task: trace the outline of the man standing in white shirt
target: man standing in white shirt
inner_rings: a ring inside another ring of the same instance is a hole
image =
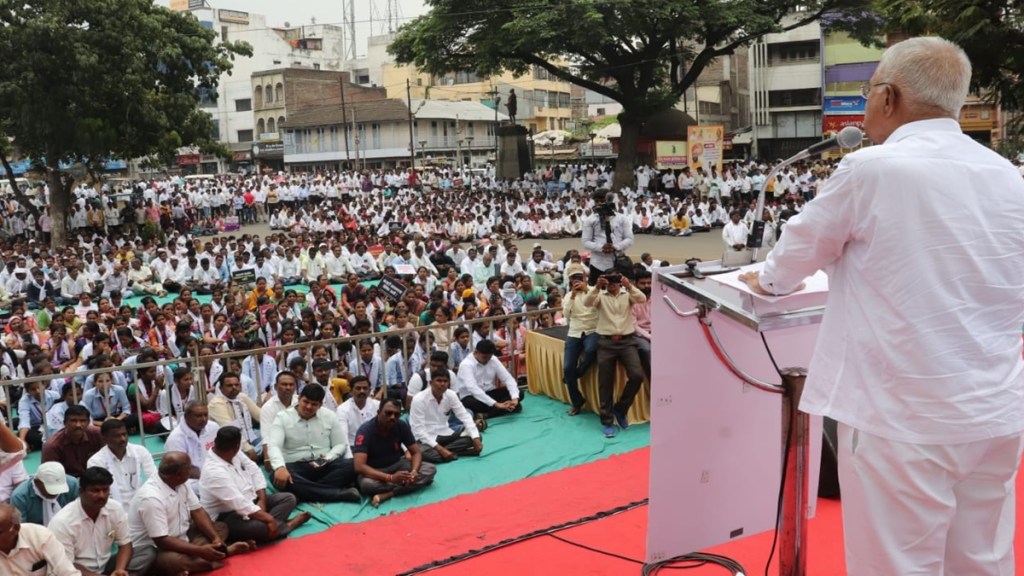
[[[437,464],[457,459],[460,456],[477,456],[482,453],[483,447],[481,438],[472,416],[465,408],[454,391],[450,389],[450,373],[444,367],[431,371],[429,386],[415,395],[412,401],[409,419],[413,434],[421,446],[422,457],[424,461]],[[453,427],[450,422],[449,414],[455,414],[460,424]]]
[[[741,222],[741,213],[737,210],[733,210],[730,215],[730,222],[725,225],[722,230],[722,238],[726,246],[726,250],[735,251],[740,251],[746,248],[747,238],[749,231],[745,223]]]
[[[48,526],[62,546],[76,568],[85,576],[97,576],[107,574],[111,576],[128,576],[127,568],[132,555],[132,545],[125,508],[118,502],[110,498],[113,476],[106,470],[99,467],[89,467],[79,479],[80,486],[79,497],[56,514]],[[117,544],[117,555],[113,554],[112,544]]]
[[[88,467],[99,467],[108,471],[112,476],[112,484],[110,488],[110,497],[125,506],[129,504],[139,486],[150,478],[156,476],[157,472],[153,457],[144,446],[129,443],[126,425],[122,420],[111,419],[104,422],[100,429],[105,446],[88,460]]]
[[[207,456],[200,484],[200,499],[203,507],[213,520],[223,522],[228,528],[227,542],[253,542],[260,544],[285,537],[293,530],[311,519],[310,512],[302,512],[292,519],[288,518],[297,505],[296,495],[285,492],[266,494],[266,480],[259,467],[241,453],[242,437],[241,430],[233,425],[218,429],[214,444]]]
[[[487,338],[478,342],[472,355],[463,360],[458,371],[458,393],[464,406],[478,415],[489,418],[522,412],[522,406],[519,396],[518,384],[515,379],[494,355],[496,351],[496,344]]]
[[[799,408],[806,413],[829,416],[839,422],[838,451],[848,574],[1010,574],[1014,573],[1015,485],[1024,442],[1024,364],[1020,328],[1024,321],[1024,183],[1007,161],[963,134],[957,121],[971,82],[971,64],[959,46],[939,38],[917,37],[889,46],[862,94],[867,99],[864,124],[867,136],[876,144],[846,155],[819,195],[791,220],[760,275],[751,272],[741,277],[754,291],[781,295],[797,290],[806,277],[823,268],[829,271],[829,297]]]

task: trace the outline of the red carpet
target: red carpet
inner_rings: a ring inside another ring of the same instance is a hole
[[[360,524],[340,525],[315,535],[294,539],[252,554],[231,559],[221,573],[236,576],[248,574],[314,574],[321,576],[348,574],[389,575],[406,572],[417,567],[641,500],[647,496],[649,448],[472,494]],[[427,572],[433,576],[524,575],[638,575],[644,558],[647,509],[645,505],[626,512],[557,532],[556,537],[626,558],[620,559],[569,544],[550,536],[540,536]],[[833,500],[819,500],[817,517],[810,522],[808,573],[818,576],[844,576],[840,503]],[[772,536],[769,531],[707,551],[731,557],[745,566],[748,576],[764,573]],[[1017,571],[1024,574],[1024,530],[1017,530]],[[704,566],[685,572],[689,574],[727,574],[718,566]],[[1018,491],[1024,494],[1024,478],[1018,476]],[[1024,506],[1018,497],[1018,525]],[[774,565],[769,574],[778,573]]]
[[[438,560],[490,545],[540,529],[567,522],[645,498],[648,491],[649,448],[493,488],[363,523],[338,525],[318,534],[288,540],[255,553],[230,559],[220,574],[239,576],[255,574],[315,574],[319,576],[359,574],[374,575],[392,575]],[[446,481],[458,481],[449,476]]]

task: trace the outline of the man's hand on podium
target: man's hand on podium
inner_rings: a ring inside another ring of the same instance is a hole
[[[738,276],[738,279],[749,287],[751,291],[757,294],[772,296],[780,296],[783,294],[777,294],[763,289],[759,282],[760,271],[749,271]],[[793,292],[799,291],[805,288],[806,284],[802,282]]]

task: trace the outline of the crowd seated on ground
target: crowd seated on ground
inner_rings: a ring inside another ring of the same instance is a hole
[[[579,236],[586,221],[597,218],[589,192],[612,181],[610,169],[572,165],[533,173],[513,182],[461,181],[443,173],[370,172],[363,175],[317,173],[214,178],[186,183],[175,178],[135,183],[132,202],[118,210],[111,188],[76,188],[67,241],[51,249],[49,215],[32,222],[13,204],[2,216],[7,238],[0,241],[0,301],[4,322],[0,343],[0,380],[44,377],[0,392],[0,452],[41,451],[43,463],[31,477],[21,463],[0,453],[0,498],[15,508],[0,507],[0,528],[21,522],[61,527],[52,533],[27,530],[41,558],[62,546],[71,566],[85,574],[190,573],[214,569],[228,557],[284,536],[310,518],[293,512],[298,502],[369,502],[374,506],[445,480],[434,465],[465,457],[483,457],[487,420],[522,413],[526,331],[569,323],[570,338],[597,337],[585,304],[588,254],[575,250],[553,255],[539,240]],[[725,241],[753,219],[751,202],[767,166],[736,165],[723,174],[638,168],[634,187],[619,191],[616,208],[636,233],[688,235],[722,226]],[[830,167],[797,168],[776,183],[765,214],[782,221],[801,209]],[[65,534],[103,525],[124,554],[97,544],[86,550]],[[649,381],[650,316],[634,294],[635,334],[647,340],[644,370]],[[139,431],[160,437],[166,453],[159,462],[127,437]],[[654,267],[665,264],[644,253],[634,267],[639,287]],[[594,360],[584,359],[566,372],[570,391]],[[268,223],[272,233],[263,235],[224,229],[251,223]],[[570,414],[578,413],[583,401],[576,389]],[[529,317],[480,321],[525,311]],[[55,573],[75,573],[54,559]],[[231,359],[215,355],[263,350]],[[135,368],[158,360],[170,365]],[[581,342],[578,358],[592,352]]]

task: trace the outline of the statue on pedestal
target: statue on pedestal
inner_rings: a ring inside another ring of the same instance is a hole
[[[517,97],[514,91],[514,89],[510,89],[509,94],[506,105],[507,111],[510,118],[510,122],[514,125],[516,123],[517,103]]]

